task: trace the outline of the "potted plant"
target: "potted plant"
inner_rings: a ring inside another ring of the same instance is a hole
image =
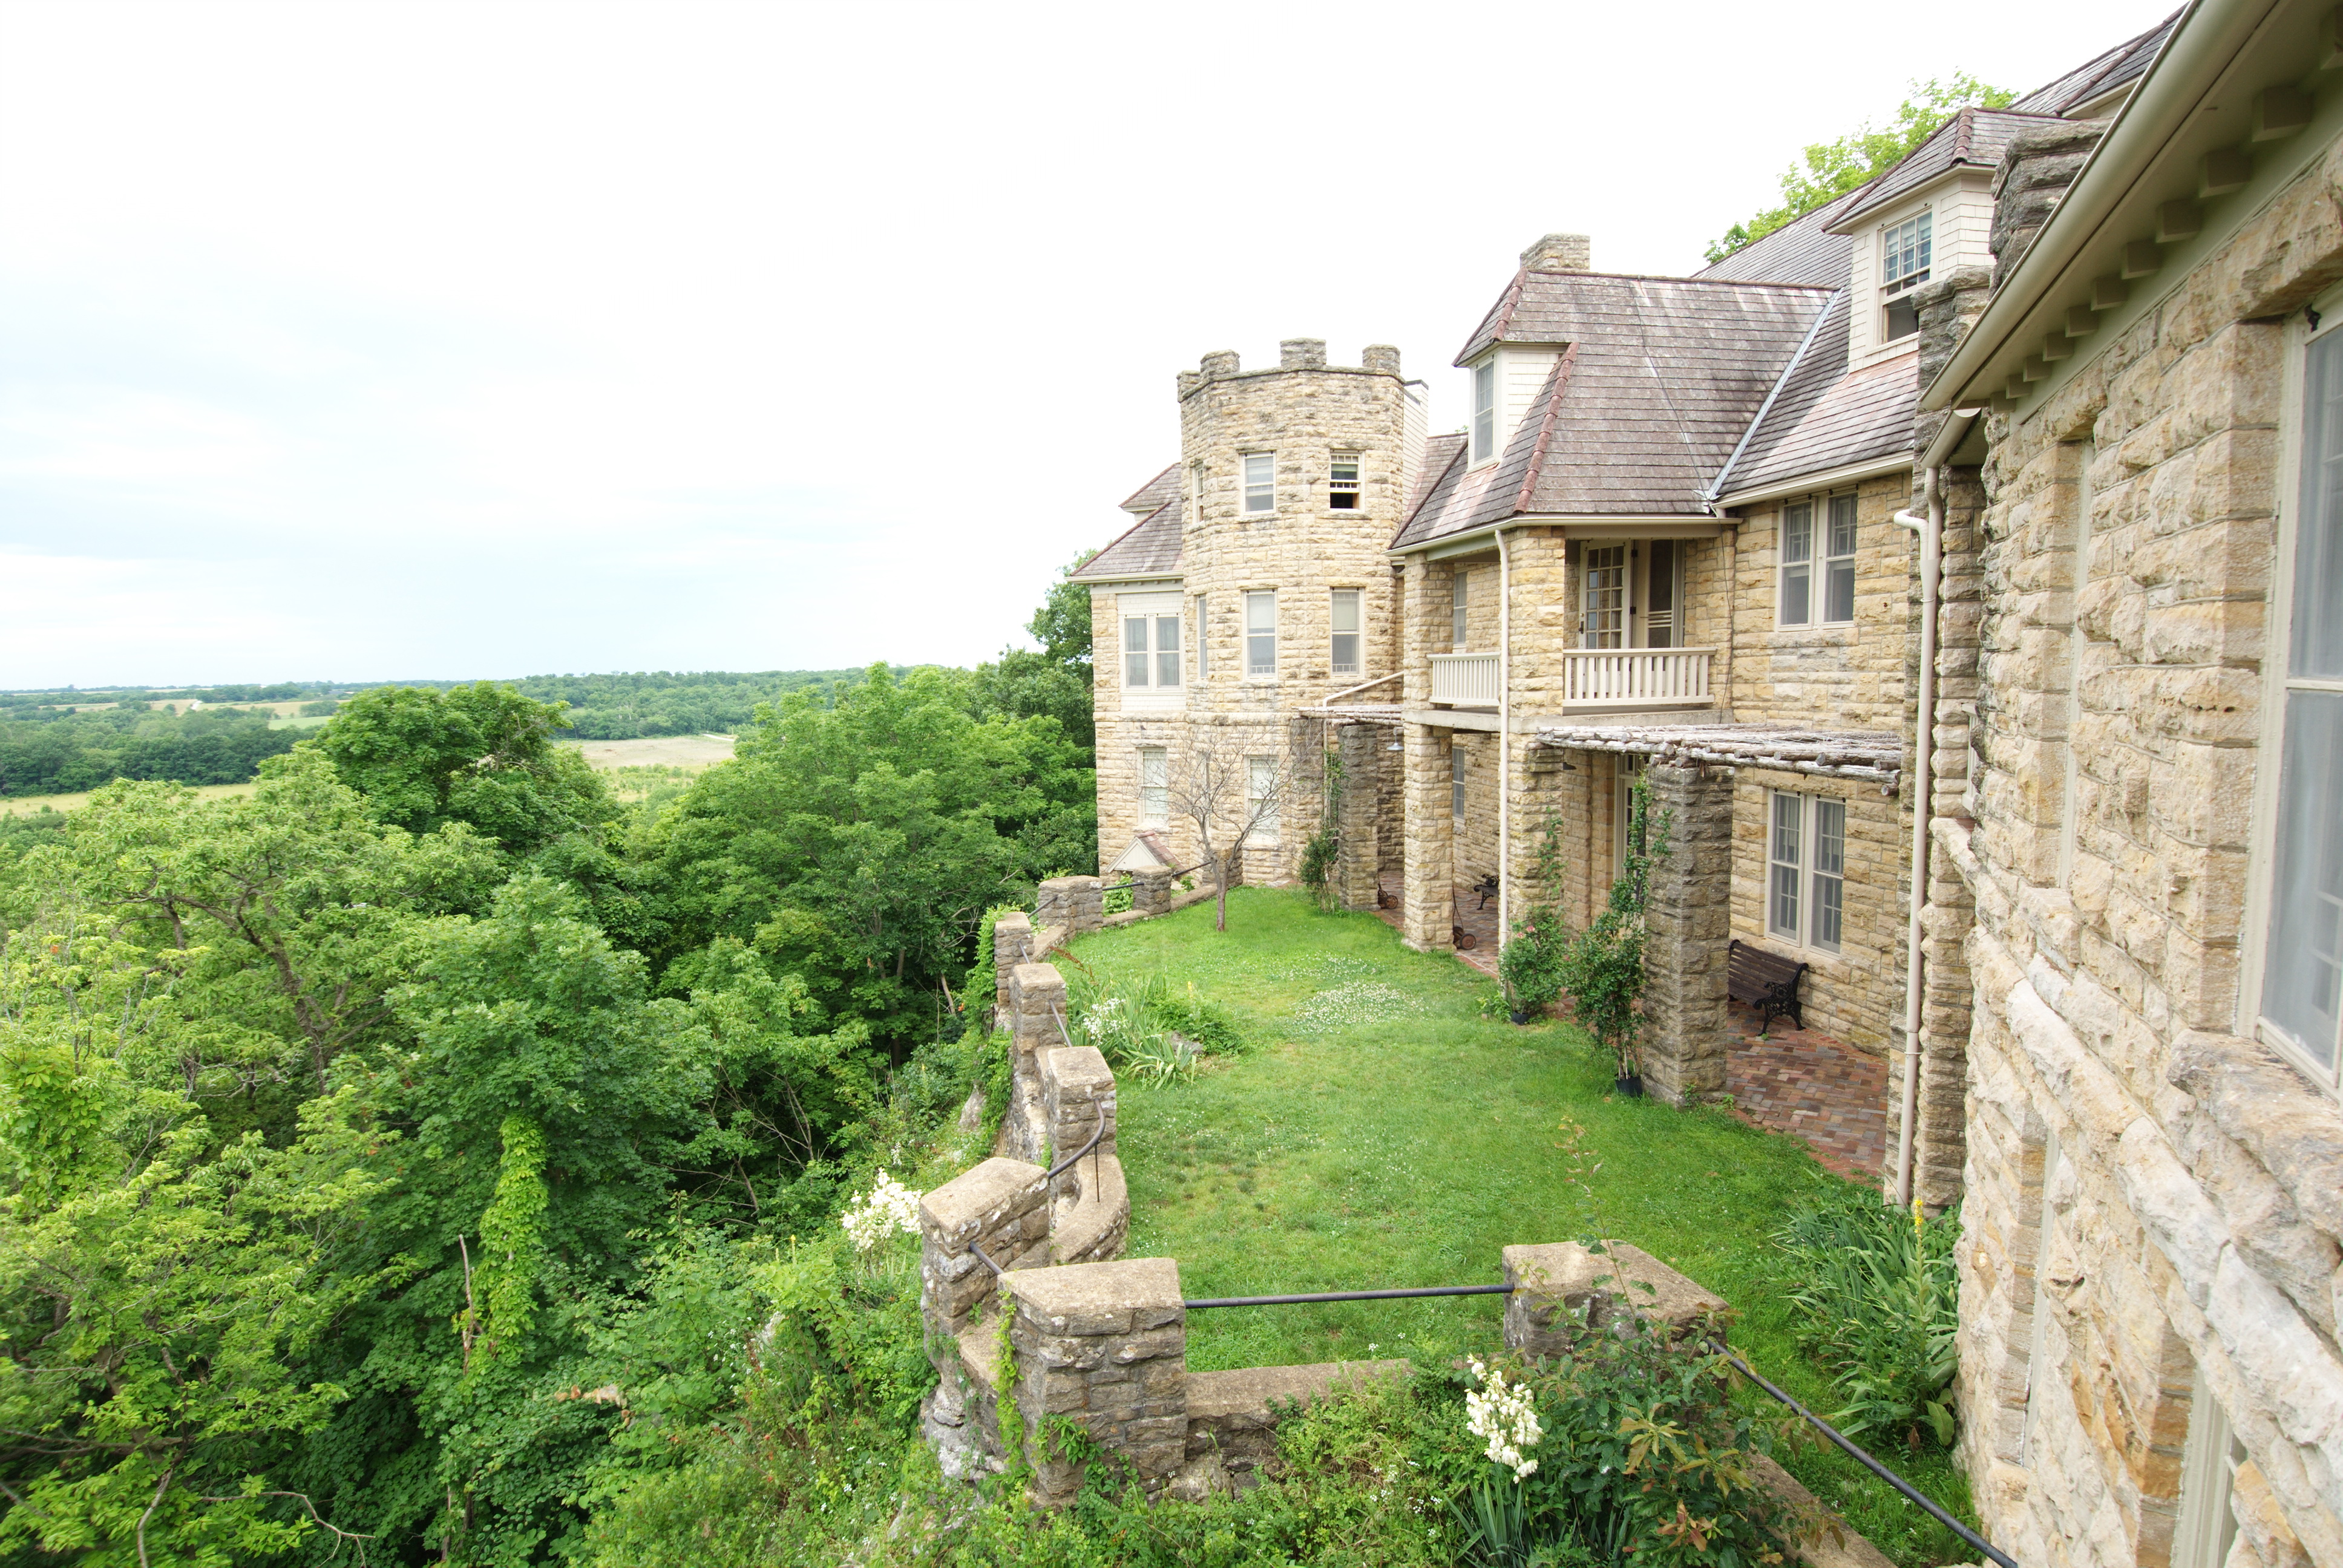
[[[1648,823],[1648,784],[1640,775],[1630,791],[1629,849],[1622,874],[1614,881],[1605,908],[1563,954],[1556,966],[1559,983],[1572,995],[1574,1014],[1614,1059],[1616,1091],[1625,1097],[1640,1097],[1642,1091],[1639,1029],[1643,1019],[1644,912],[1651,860],[1668,853],[1671,819],[1664,812],[1656,826]]]

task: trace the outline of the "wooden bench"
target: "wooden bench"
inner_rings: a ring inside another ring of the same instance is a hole
[[[1728,993],[1731,1000],[1758,1009],[1761,1015],[1761,1032],[1776,1015],[1786,1013],[1799,1029],[1804,1027],[1797,986],[1808,965],[1735,939],[1729,945]]]

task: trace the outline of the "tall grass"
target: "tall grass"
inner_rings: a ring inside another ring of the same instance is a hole
[[[1858,1193],[1831,1195],[1793,1213],[1775,1237],[1795,1263],[1799,1282],[1789,1294],[1803,1312],[1797,1334],[1802,1343],[1830,1371],[1834,1389],[1846,1403],[1833,1420],[1852,1436],[1893,1437],[1916,1452],[1931,1443],[1949,1448],[1956,1428],[1951,1386],[1956,1371],[1957,1285],[1954,1251],[1959,1231],[1956,1211],[1926,1221],[1916,1203],[1908,1215]]]

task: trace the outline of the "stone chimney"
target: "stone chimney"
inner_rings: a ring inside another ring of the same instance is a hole
[[[1577,234],[1547,234],[1521,254],[1521,263],[1527,270],[1544,272],[1586,272],[1591,270],[1591,237]]]
[[[1383,373],[1396,377],[1402,374],[1401,352],[1396,347],[1384,344],[1370,344],[1363,350],[1362,367],[1367,371]]]
[[[2106,124],[2055,122],[2017,132],[2006,148],[1993,181],[1995,206],[1988,243],[1996,259],[1991,283],[1996,289],[2021,257],[2076,177],[2107,128]]]
[[[1325,340],[1310,338],[1281,340],[1281,368],[1286,370],[1307,369],[1322,369],[1327,366]]]

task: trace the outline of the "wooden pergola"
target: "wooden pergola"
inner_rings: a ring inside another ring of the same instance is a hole
[[[1663,762],[1736,768],[1747,767],[1875,782],[1891,796],[1899,787],[1904,758],[1903,737],[1893,731],[1828,731],[1791,725],[1754,723],[1715,725],[1539,725],[1532,744],[1543,748],[1640,755]]]

